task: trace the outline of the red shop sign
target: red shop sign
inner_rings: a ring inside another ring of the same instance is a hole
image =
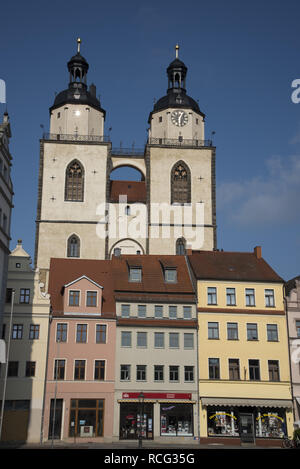
[[[145,399],[184,399],[191,400],[191,393],[155,393],[149,392],[151,393],[144,392],[146,393],[143,393]],[[139,392],[123,392],[122,394],[122,398],[125,399],[131,398],[132,399],[139,399],[139,397],[141,393]]]

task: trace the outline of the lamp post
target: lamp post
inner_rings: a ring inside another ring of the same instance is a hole
[[[5,401],[6,389],[8,372],[9,358],[11,339],[12,329],[12,325],[13,311],[14,303],[15,289],[12,289],[11,304],[10,318],[9,331],[7,349],[6,360],[6,364],[4,382],[3,389],[2,404],[1,408],[0,425],[0,440],[1,442],[2,430],[4,415],[4,409]]]
[[[139,395],[138,400],[139,398],[139,406],[140,420],[139,439],[138,448],[141,449],[142,449],[142,429],[143,423],[144,405],[144,395],[142,391]]]
[[[53,417],[52,424],[52,438],[51,447],[53,450],[54,440],[55,423],[56,415],[56,409],[57,393],[58,375],[59,359],[60,351],[59,353],[60,338],[57,338],[57,353],[58,357],[56,361],[55,374],[55,388],[54,397],[53,410],[53,414],[52,419]]]

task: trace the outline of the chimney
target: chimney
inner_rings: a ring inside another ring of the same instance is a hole
[[[261,259],[262,257],[262,250],[261,246],[256,246],[254,249],[254,253],[257,259]]]

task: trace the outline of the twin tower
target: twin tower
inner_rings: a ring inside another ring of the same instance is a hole
[[[94,84],[87,85],[88,61],[81,55],[79,39],[77,53],[68,61],[69,87],[57,94],[50,110],[50,133],[44,135],[40,143],[40,158],[35,250],[35,265],[42,269],[48,269],[50,257],[66,258],[71,257],[86,259],[109,259],[112,255],[133,254],[184,254],[186,249],[212,250],[216,247],[215,148],[210,140],[205,140],[204,131],[205,116],[200,110],[197,102],[186,94],[186,83],[187,67],[178,57],[178,46],[176,46],[176,56],[167,69],[168,86],[167,93],[155,103],[148,120],[148,140],[142,153],[112,148],[110,138],[105,136],[104,125],[106,113],[96,95],[96,88]],[[140,181],[111,180],[111,174],[117,167],[134,167],[140,174]]]

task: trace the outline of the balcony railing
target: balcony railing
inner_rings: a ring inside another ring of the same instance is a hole
[[[45,140],[58,141],[65,141],[90,142],[105,143],[110,142],[110,136],[90,135],[68,134],[43,133],[43,139]]]
[[[193,139],[184,139],[180,137],[178,139],[162,138],[152,138],[152,137],[148,139],[148,144],[151,145],[178,147],[211,147],[212,145],[212,140],[206,139],[207,140]]]

